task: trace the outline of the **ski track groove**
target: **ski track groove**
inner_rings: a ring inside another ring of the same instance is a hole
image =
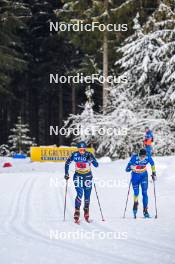
[[[157,254],[156,264],[160,261],[167,260],[175,255],[174,250],[171,244],[166,244],[166,235],[165,238],[165,244],[162,243],[162,240],[156,242],[156,236],[154,240],[154,234],[150,237],[153,238],[149,242],[141,237],[135,238],[133,231],[127,240],[122,240],[120,245],[123,253],[123,247],[124,247],[129,249],[130,245],[137,250],[131,257],[131,254],[122,255],[117,250],[116,244],[114,253],[105,251],[100,250],[97,248],[93,248],[91,243],[83,245],[83,242],[78,244],[67,240],[51,240],[47,232],[43,233],[41,228],[36,227],[34,222],[30,221],[32,218],[32,202],[39,196],[35,195],[39,192],[44,192],[44,197],[50,197],[51,194],[55,200],[54,204],[55,208],[53,208],[52,200],[48,199],[47,208],[51,208],[52,212],[58,212],[55,218],[56,218],[57,224],[62,224],[62,228],[65,225],[67,231],[67,226],[71,228],[76,228],[73,219],[73,211],[71,206],[67,206],[66,216],[66,220],[64,223],[63,220],[64,200],[65,188],[61,187],[48,189],[48,185],[42,189],[38,182],[43,181],[49,181],[49,176],[41,178],[34,175],[25,178],[19,188],[19,190],[17,185],[16,193],[9,212],[9,217],[4,226],[6,233],[18,240],[19,238],[25,242],[36,242],[36,246],[39,243],[48,247],[56,248],[56,253],[60,249],[68,252],[72,251],[82,255],[86,258],[87,252],[90,252],[89,258],[92,258],[93,262],[100,264],[101,263],[135,264],[141,264],[142,260],[139,261],[139,257],[143,254],[144,251],[148,253],[145,257],[145,261],[148,257],[150,261],[150,254],[154,258]],[[91,224],[87,223],[81,220],[80,226],[76,226],[78,229],[82,229],[90,231],[97,229],[101,231],[111,232],[118,231],[116,229],[122,228],[123,226],[120,218],[117,217],[111,221],[112,227],[109,227],[110,224],[107,220],[104,222],[95,219]],[[75,193],[73,187],[68,188],[67,203],[68,205],[72,204],[72,199],[74,199]],[[57,229],[57,225],[55,225],[55,219],[53,227],[51,221],[45,222],[48,229]],[[166,184],[166,170],[163,170],[161,177]],[[41,207],[45,205],[42,200],[42,193],[39,197],[39,204]],[[161,230],[161,224],[157,223],[156,227]],[[165,192],[161,184],[159,191]],[[170,167],[174,168],[173,163],[170,163]],[[156,221],[154,218],[147,221]],[[114,229],[114,220],[117,224]],[[107,222],[109,225],[106,226],[105,222]],[[174,263],[171,258],[172,262],[168,261],[170,263]],[[44,264],[48,264],[44,260]],[[137,221],[134,218],[133,221]],[[144,218],[142,221],[146,221]]]
[[[161,245],[153,242],[146,243],[146,241],[139,239],[139,240],[132,237],[132,245],[136,246],[137,248],[149,250],[153,253],[156,251],[166,251],[167,254],[171,254],[171,256],[174,252],[174,249],[172,248],[165,247],[165,245]],[[89,224],[85,222],[83,221],[85,220],[81,220],[80,227],[84,227],[90,231],[91,231],[95,228],[94,227],[101,231],[113,232],[114,230],[111,228],[105,226],[105,223],[103,226],[103,223],[100,219],[101,223],[96,222],[96,220]],[[72,192],[73,194],[73,190],[74,189],[70,188],[68,190],[68,198],[72,198],[73,197]],[[69,211],[68,216],[71,218],[73,218],[72,213],[71,215],[70,210],[71,209],[67,208],[68,213]],[[64,203],[64,199],[59,195],[61,198],[63,203]],[[124,243],[129,244],[130,242],[123,241]],[[142,219],[143,221],[145,220],[146,222],[146,219]],[[60,207],[57,209],[60,210]],[[133,219],[134,221],[136,220],[134,219]],[[83,203],[83,198],[82,201]],[[118,220],[117,218],[116,220]],[[149,220],[151,220],[150,218]],[[59,193],[60,195],[60,192]]]
[[[35,178],[36,179],[28,178],[24,183],[17,197],[13,206],[13,209],[14,213],[11,217],[11,219],[8,223],[8,230],[10,234],[15,236],[16,240],[18,237],[23,238],[24,241],[28,240],[33,242],[34,241],[42,243],[48,246],[48,245],[53,247],[76,251],[78,253],[82,253],[80,254],[86,255],[88,250],[92,251],[91,252],[89,256],[97,258],[102,258],[111,263],[116,263],[116,255],[113,255],[109,253],[105,253],[101,251],[91,248],[92,247],[82,246],[78,245],[78,247],[71,242],[71,243],[67,241],[65,243],[63,240],[49,241],[49,238],[48,238],[39,232],[34,229],[32,225],[28,222],[27,215],[30,211],[29,206],[29,199],[31,195],[33,185],[35,184],[37,179]],[[117,256],[119,262],[117,263],[122,264],[126,263],[127,258]],[[19,222],[17,221],[19,217],[21,217],[20,211],[24,212],[23,213],[22,219]],[[130,259],[130,263],[138,263],[136,262],[131,262],[131,260]],[[22,211],[21,209],[21,203],[22,204]],[[18,222],[18,224],[14,223]],[[73,225],[75,225],[74,222]]]
[[[10,210],[10,216],[5,225],[5,227],[7,228],[7,232],[8,230],[15,220],[17,216],[19,208],[19,202],[21,198],[21,196],[24,191],[24,190],[31,180],[30,176],[29,179],[28,177],[22,185],[22,187],[19,191],[12,204],[12,206]]]

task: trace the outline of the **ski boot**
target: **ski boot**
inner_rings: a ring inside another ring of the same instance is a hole
[[[84,217],[85,221],[90,222],[89,219],[89,207],[84,207]]]
[[[133,206],[133,210],[134,218],[136,218],[136,216],[138,208],[138,201],[135,201]]]
[[[148,212],[148,208],[144,208],[143,210],[143,214],[145,218],[150,218],[150,216]]]
[[[75,208],[74,219],[75,223],[78,223],[79,225],[80,219],[79,221],[80,215],[80,208]]]

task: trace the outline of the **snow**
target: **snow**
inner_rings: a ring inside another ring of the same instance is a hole
[[[115,12],[127,5],[135,1],[133,0],[127,0],[126,2],[115,8],[112,8],[111,11],[114,12]]]
[[[101,157],[100,159],[99,157],[99,162],[102,163],[107,163],[111,162],[111,158],[109,157]]]
[[[122,217],[128,188],[129,174],[125,173],[125,167],[128,160],[119,160],[106,163],[100,162],[100,167],[92,169],[94,176],[105,219],[105,222],[102,222],[94,190],[92,191],[91,208],[90,213],[93,220],[91,224],[86,223],[82,220],[80,226],[75,225],[72,219],[74,207],[74,201],[75,191],[71,180],[69,180],[66,222],[63,222],[63,210],[65,186],[62,186],[64,173],[64,163],[32,163],[29,159],[23,160],[17,160],[1,158],[0,162],[0,263],[7,264],[53,264],[64,263],[71,264],[83,262],[85,264],[105,264],[109,263],[128,264],[145,264],[149,263],[158,264],[162,263],[167,264],[175,263],[175,253],[174,249],[175,239],[175,210],[175,157],[159,157],[155,158],[158,177],[156,184],[158,207],[158,219],[154,218],[154,208],[153,183],[149,182],[149,211],[153,218],[147,220],[142,218],[141,199],[140,204],[139,218],[135,220],[132,217],[132,194],[130,194],[128,207],[125,220]],[[2,168],[2,164],[5,160],[12,162],[13,168]],[[71,165],[71,175],[72,177],[74,165]]]

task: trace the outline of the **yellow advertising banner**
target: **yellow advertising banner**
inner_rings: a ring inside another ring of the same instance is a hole
[[[73,152],[77,151],[77,148],[75,147],[31,147],[30,150],[30,155],[31,161],[44,162],[64,162]],[[92,148],[87,148],[87,151],[92,152],[90,153],[94,154],[94,149]]]

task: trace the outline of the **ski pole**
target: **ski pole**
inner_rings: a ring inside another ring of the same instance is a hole
[[[94,181],[94,187],[97,199],[100,211],[102,219],[102,221],[105,221],[103,216],[102,209],[100,203],[99,197],[97,191],[96,185]]]
[[[157,209],[157,205],[156,192],[155,180],[153,180],[154,189],[154,193],[155,205],[155,209],[156,215],[155,213],[155,218],[158,218]]]
[[[131,183],[131,179],[129,184],[127,196],[126,203],[124,211],[123,218],[125,218],[126,211],[127,207],[128,201],[130,191]]]
[[[64,207],[64,222],[65,220],[66,211],[67,197],[68,183],[68,180],[66,180],[66,185],[65,194]]]

